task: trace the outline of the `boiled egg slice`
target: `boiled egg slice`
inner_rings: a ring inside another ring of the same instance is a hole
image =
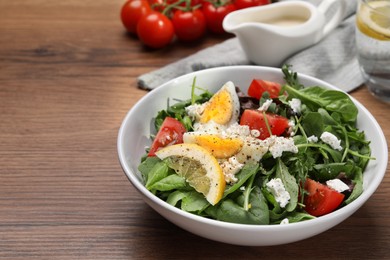
[[[239,114],[240,110],[240,105],[238,96],[236,92],[234,82],[229,81],[217,92],[213,96],[209,101],[204,104],[204,109],[202,114],[201,114],[199,122],[204,124],[212,120],[216,123],[222,125],[228,125],[238,121]]]

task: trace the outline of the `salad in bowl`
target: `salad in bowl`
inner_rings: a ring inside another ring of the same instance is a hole
[[[247,245],[272,245],[296,241],[319,233],[337,224],[357,210],[377,188],[386,169],[387,151],[382,131],[372,116],[356,101],[347,94],[321,81],[291,71],[289,66],[278,69],[248,66],[238,66],[200,71],[177,79],[150,93],[130,111],[121,128],[118,139],[118,151],[122,167],[132,183],[141,193],[147,203],[172,222],[192,232],[211,239],[229,243]],[[143,138],[132,137],[137,131]],[[373,151],[371,147],[378,147],[381,152]],[[146,111],[147,104],[153,107]],[[142,115],[133,116],[141,111]]]

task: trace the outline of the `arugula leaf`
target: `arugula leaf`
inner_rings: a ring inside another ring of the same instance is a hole
[[[348,198],[344,203],[347,204],[351,203],[353,201],[362,194],[363,190],[363,176],[362,171],[359,167],[355,172],[355,176],[353,180],[354,184],[354,186],[353,190],[351,194]]]
[[[294,210],[297,206],[298,198],[298,194],[299,188],[296,180],[294,176],[290,174],[288,169],[285,164],[284,164],[280,158],[279,157],[276,161],[276,172],[275,177],[281,179],[284,185],[286,190],[290,195],[290,200],[286,207],[286,211],[290,212]]]

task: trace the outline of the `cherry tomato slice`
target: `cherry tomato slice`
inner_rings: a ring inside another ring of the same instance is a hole
[[[253,79],[248,89],[248,95],[255,98],[260,99],[264,92],[268,92],[270,96],[270,98],[277,98],[279,95],[281,88],[280,84],[275,82],[267,81],[259,79]]]
[[[179,40],[186,41],[193,41],[199,39],[204,35],[206,28],[206,23],[204,15],[201,10],[197,9],[190,11],[176,10],[172,18],[172,21],[176,35]]]
[[[169,145],[183,143],[183,135],[186,131],[186,129],[183,124],[179,121],[171,117],[166,117],[163,122],[153,142],[149,151],[148,156],[155,156],[155,152],[161,148]]]
[[[163,14],[156,11],[152,11],[146,15],[141,17],[138,23],[137,28],[137,32],[138,36],[143,43],[148,46],[154,48],[160,48],[164,47],[170,43],[173,39],[174,35],[174,28],[171,21]]]
[[[271,136],[268,131],[264,116],[262,111],[251,109],[246,109],[243,113],[240,120],[240,125],[248,125],[251,130],[258,130],[260,133],[259,139],[263,140]],[[276,114],[270,113],[265,113],[266,118],[270,127],[272,134],[279,136],[285,132],[289,127],[288,123],[288,119],[282,116]]]
[[[151,12],[151,9],[149,4],[147,0],[129,0],[122,6],[121,13],[121,19],[124,26],[128,32],[132,33],[136,33],[137,29],[137,25],[140,18],[145,15]]]
[[[340,206],[344,199],[345,195],[334,190],[325,185],[315,181],[308,178],[306,179],[304,188],[309,193],[304,197],[305,211],[314,216],[321,216],[332,212]]]

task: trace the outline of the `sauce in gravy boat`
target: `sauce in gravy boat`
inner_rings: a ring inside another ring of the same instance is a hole
[[[262,6],[248,8],[232,12],[226,16],[223,22],[223,26],[226,31],[235,34],[238,38],[241,45],[249,60],[259,65],[274,66],[280,66],[283,61],[293,54],[318,42],[332,30],[342,21],[345,10],[345,5],[344,0],[323,0],[318,7],[303,1],[285,1]],[[326,22],[325,14],[331,6],[334,11],[330,19]]]

